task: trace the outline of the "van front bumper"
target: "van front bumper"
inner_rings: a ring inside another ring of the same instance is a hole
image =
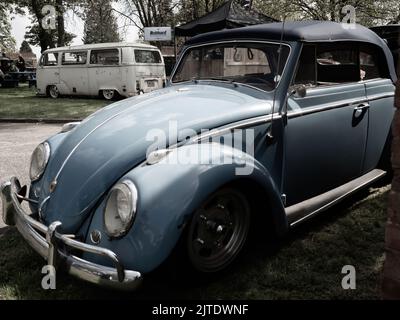
[[[125,270],[117,256],[113,251],[84,243],[73,239],[73,235],[60,234],[56,229],[62,224],[59,222],[54,222],[48,226],[41,223],[25,212],[21,205],[24,195],[19,195],[21,188],[20,184],[17,178],[12,178],[11,180],[1,185],[0,192],[2,202],[3,216],[3,220],[7,225],[16,226],[20,233],[34,250],[40,254],[47,262],[48,265],[65,267],[70,274],[80,279],[102,286],[115,289],[126,290],[135,290],[142,281],[142,276],[140,272],[129,270]],[[115,268],[110,267],[97,264],[84,260],[70,253],[70,249],[80,252],[87,252],[106,257],[112,261]]]

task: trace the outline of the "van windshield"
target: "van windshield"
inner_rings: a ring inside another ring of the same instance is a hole
[[[136,63],[147,63],[149,64],[160,63],[162,62],[160,54],[158,51],[150,50],[135,50],[135,59]]]
[[[173,83],[188,81],[195,79],[198,80],[229,81],[246,84],[267,91],[272,91],[276,86],[276,80],[279,80],[285,66],[290,51],[287,45],[282,45],[282,53],[278,68],[279,52],[279,44],[246,42],[240,43],[230,43],[207,45],[191,48],[186,51],[172,79]]]

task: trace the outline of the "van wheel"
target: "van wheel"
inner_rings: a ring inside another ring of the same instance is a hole
[[[48,94],[51,98],[55,99],[59,97],[59,91],[56,85],[52,85],[48,87]]]
[[[102,90],[102,94],[104,99],[109,100],[111,100],[116,96],[115,91],[116,90]]]
[[[215,273],[226,268],[233,262],[240,252],[246,242],[250,227],[250,206],[245,196],[238,190],[231,188],[224,188],[212,195],[194,214],[188,226],[186,242],[187,253],[190,263],[195,270],[204,273]]]

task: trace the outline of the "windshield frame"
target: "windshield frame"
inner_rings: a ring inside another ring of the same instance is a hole
[[[289,42],[285,42],[262,40],[240,39],[233,40],[228,40],[212,42],[208,42],[187,46],[183,50],[171,74],[169,81],[171,85],[180,85],[194,82],[192,79],[178,82],[172,82],[178,70],[181,65],[183,59],[186,55],[187,51],[196,48],[208,46],[221,44],[250,43],[255,43],[270,44],[277,45],[279,48],[280,45],[288,47],[289,49],[288,55],[279,80],[275,88],[270,91],[265,90],[248,84],[237,82],[232,82],[241,86],[253,88],[254,89],[265,93],[269,93],[273,92],[277,90],[282,80],[286,73],[287,66],[292,54],[292,47]],[[215,80],[211,79],[196,79],[196,81],[208,82],[212,82],[229,83],[228,80]]]

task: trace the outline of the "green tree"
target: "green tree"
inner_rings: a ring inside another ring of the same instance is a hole
[[[15,51],[15,48],[16,42],[14,38],[11,33],[11,26],[9,18],[9,14],[11,7],[6,3],[1,2],[0,5],[0,51],[6,50],[9,51]]]
[[[19,50],[20,53],[32,53],[32,49],[29,44],[25,39],[21,44],[21,46]]]
[[[277,19],[281,20],[285,17],[290,20],[325,20],[341,22],[345,15],[342,11],[343,7],[347,5],[351,5],[355,8],[356,20],[357,23],[367,26],[386,24],[392,21],[400,21],[400,2],[397,0],[385,0],[383,1],[369,0],[283,0],[253,0],[253,7],[262,12]]]
[[[64,13],[69,9],[73,9],[85,2],[82,0],[8,0],[2,0],[8,3],[15,4],[17,9],[18,13],[23,14],[25,12],[21,9],[27,9],[32,18],[31,19],[31,27],[26,31],[25,39],[32,45],[37,45],[41,47],[42,52],[48,48],[52,48],[56,46],[60,46],[67,45],[75,36],[66,32],[64,25]],[[42,27],[42,22],[47,13],[42,11],[45,5],[50,5],[55,7],[56,11],[56,29],[46,29]]]
[[[120,36],[118,31],[118,27],[117,20],[114,14],[111,4],[111,0],[90,0],[85,7],[84,11],[83,18],[85,22],[84,29],[84,36],[82,40],[85,44],[95,43],[116,42],[120,42]]]

